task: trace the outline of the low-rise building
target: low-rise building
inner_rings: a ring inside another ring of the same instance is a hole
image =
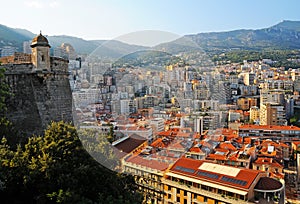
[[[137,155],[133,155],[122,160],[122,167],[123,173],[127,173],[133,175],[136,183],[140,191],[143,192],[144,197],[144,201],[152,203],[160,204],[164,204],[164,193],[162,180],[165,170],[169,167],[168,163],[149,158]]]
[[[270,125],[243,125],[239,127],[239,136],[244,137],[256,137],[262,139],[274,139],[278,138],[279,140],[283,139],[284,140],[290,140],[294,138],[299,138],[300,134],[300,128],[295,126],[290,126]]]
[[[253,169],[258,170],[269,172],[271,174],[270,176],[280,179],[283,179],[284,176],[283,171],[283,166],[277,162],[276,161],[275,159],[271,158],[264,157],[260,157],[255,161],[253,163]]]
[[[254,202],[256,193],[255,188],[261,178],[268,177],[266,172],[248,169],[241,169],[212,163],[202,160],[203,161],[185,158],[181,158],[166,172],[163,180],[165,195],[165,203],[186,203],[199,204],[204,202],[211,203],[247,203],[250,201]]]

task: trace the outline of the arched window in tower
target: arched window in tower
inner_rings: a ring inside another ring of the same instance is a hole
[[[44,55],[42,55],[41,58],[42,61],[46,60],[44,59]]]

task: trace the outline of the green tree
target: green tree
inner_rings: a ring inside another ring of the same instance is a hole
[[[110,169],[115,169],[119,166],[119,162],[117,157],[113,149],[114,148],[111,144],[106,134],[100,134],[98,130],[93,128],[83,128],[85,129],[80,129],[78,130],[78,134],[85,150],[97,161],[106,167]],[[111,125],[110,130],[113,129]]]
[[[131,176],[119,174],[103,167],[90,156],[85,150],[81,144],[75,128],[69,124],[61,122],[54,122],[46,129],[44,136],[32,136],[24,147],[18,146],[17,150],[11,150],[4,138],[1,142],[0,147],[0,160],[1,164],[0,171],[0,191],[1,203],[141,203],[141,197]]]

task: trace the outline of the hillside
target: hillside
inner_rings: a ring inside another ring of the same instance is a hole
[[[133,45],[125,43],[115,40],[110,40],[106,41],[98,41],[94,41],[94,43],[98,43],[98,44],[97,48],[93,50],[90,54],[90,55],[103,58],[110,58],[117,59],[119,58],[135,52],[149,49],[148,47]]]
[[[191,39],[197,43],[201,48],[207,51],[216,50],[221,50],[240,49],[251,50],[274,49],[300,49],[300,21],[283,21],[268,28],[261,29],[255,30],[238,30],[226,32],[221,32],[201,33],[193,35],[187,35],[186,37]]]
[[[53,48],[60,46],[63,43],[68,43],[72,45],[78,54],[86,54],[90,53],[98,47],[98,44],[92,41],[88,41],[81,38],[73,37],[71,36],[62,35],[58,36],[47,36],[48,39],[50,44],[52,47]]]
[[[23,49],[23,41],[26,41],[31,39],[31,38],[15,29],[13,29],[3,25],[0,25],[0,47],[7,46],[13,46],[18,48],[18,51],[22,51]]]
[[[196,45],[204,51],[224,51],[240,49],[245,50],[283,49],[300,49],[300,21],[290,21],[286,20],[268,28],[259,29],[255,30],[245,29],[223,32],[214,32],[193,34],[184,36],[185,41],[191,40],[195,45],[182,47],[182,43],[178,43],[178,40],[156,46],[157,49],[174,53],[174,52],[192,48],[194,49]],[[63,36],[48,36],[52,48],[59,46],[63,42],[71,44],[79,54],[90,54],[97,49],[102,55],[115,58],[133,52],[147,48],[141,46],[131,45],[117,41],[93,40],[86,40],[75,37],[61,35]],[[14,29],[0,24],[0,48],[6,45],[9,45],[17,47],[19,51],[22,51],[22,43],[27,40],[31,40],[34,34],[24,29]],[[98,46],[101,46],[100,52],[99,50]]]

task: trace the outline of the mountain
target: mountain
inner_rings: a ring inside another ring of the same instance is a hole
[[[226,32],[220,32],[202,33],[191,35],[184,36],[189,39],[195,42],[203,49],[207,51],[214,50],[242,49],[251,50],[274,49],[300,49],[300,21],[289,21],[285,20],[271,27],[262,29],[252,30],[245,30],[245,29]]]
[[[88,55],[92,53],[101,55],[101,56],[117,58],[139,50],[149,49],[147,47],[127,44],[119,41],[113,40],[86,40],[81,38],[70,36],[63,35],[51,36],[46,35],[52,48],[52,49],[57,47],[64,43],[68,43],[72,45],[78,54],[86,54]],[[12,46],[17,48],[17,51],[22,52],[23,50],[23,42],[32,40],[32,38],[37,35],[25,29],[14,28],[10,28],[4,25],[0,25],[0,49],[4,46]]]
[[[18,50],[21,51],[23,50],[23,42],[26,41],[30,40],[31,38],[26,35],[18,30],[2,25],[0,25],[0,47],[7,46],[12,46],[17,47]]]
[[[63,43],[68,43],[72,45],[77,53],[82,54],[89,54],[99,46],[98,44],[92,41],[85,40],[81,38],[63,35],[58,35],[60,36],[47,36],[47,37],[52,48],[55,48],[59,46]]]
[[[285,20],[277,24],[268,28],[254,30],[248,29],[244,29],[225,32],[216,32],[202,33],[187,35],[180,39],[168,43],[164,43],[154,47],[156,49],[174,54],[186,50],[198,48],[205,51],[220,51],[236,49],[252,50],[273,49],[300,49],[300,21],[291,21]],[[83,54],[97,53],[101,56],[117,58],[124,55],[137,51],[150,48],[136,45],[131,45],[114,40],[110,41],[102,40],[86,40],[75,37],[62,35],[60,36],[47,36],[49,40],[50,45],[54,48],[61,45],[63,43],[70,43],[78,53]],[[22,51],[23,40],[24,42],[30,40],[36,35],[27,30],[10,28],[0,24],[0,48],[6,45],[10,45],[18,48],[18,51]]]
[[[129,44],[125,43],[115,40],[110,40],[106,41],[94,41],[94,43],[98,42],[98,47],[91,53],[89,54],[97,57],[106,58],[110,58],[117,59],[132,53],[139,51],[147,50],[150,48],[148,47],[142,46]]]

